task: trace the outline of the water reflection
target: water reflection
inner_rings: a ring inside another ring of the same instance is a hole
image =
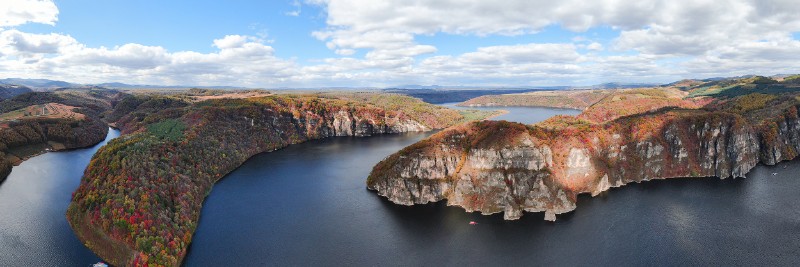
[[[748,200],[744,193],[752,186],[765,186],[766,193],[751,195],[785,205],[797,205],[800,198],[796,193],[800,187],[800,180],[782,177],[783,182],[773,183],[778,176],[762,176],[758,170],[747,179],[680,179],[651,181],[613,189],[602,197],[579,196],[577,211],[560,216],[556,223],[544,222],[542,213],[526,213],[519,221],[504,221],[501,214],[485,216],[441,203],[408,207],[394,204],[366,189],[364,182],[372,166],[386,156],[427,136],[423,133],[362,138],[335,138],[292,146],[276,152],[256,156],[217,185],[206,202],[195,238],[186,261],[186,266],[249,265],[589,265],[791,265],[800,262],[800,241],[795,237],[800,231],[795,212],[785,213],[796,221],[765,217],[750,211],[759,201]],[[479,225],[469,225],[469,221],[476,221]]]
[[[542,213],[527,213],[518,221],[504,221],[501,214],[485,216],[441,203],[408,207],[393,204],[365,188],[365,180],[372,166],[388,155],[424,138],[430,134],[404,134],[361,138],[335,138],[304,143],[254,157],[215,186],[203,209],[199,226],[185,262],[185,266],[356,265],[697,265],[798,265],[800,261],[800,193],[800,162],[784,163],[788,168],[759,166],[745,179],[679,179],[651,181],[613,189],[601,197],[578,196],[577,211],[559,217],[556,223],[544,222]],[[67,204],[95,148],[47,154],[32,159],[17,167],[0,190],[0,266],[83,266],[99,260],[76,239],[63,217]],[[109,139],[119,133],[111,131]]]

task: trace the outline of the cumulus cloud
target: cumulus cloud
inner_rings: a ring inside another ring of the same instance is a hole
[[[602,44],[595,42],[593,42],[585,46],[585,48],[588,50],[596,51],[600,51],[604,49],[604,47]]]
[[[577,53],[575,45],[569,44],[543,44],[533,43],[522,45],[481,47],[475,52],[466,53],[460,56],[460,60],[470,64],[493,65],[519,64],[530,63],[573,63],[581,61],[581,56]]]
[[[16,26],[31,22],[36,23],[48,24],[53,25],[57,20],[57,16],[59,12],[55,4],[50,0],[4,0],[0,2],[0,27]]]
[[[262,87],[297,86],[379,86],[413,83],[492,85],[541,85],[584,84],[609,81],[636,82],[668,81],[681,78],[754,74],[793,73],[800,69],[800,42],[792,35],[800,30],[800,6],[793,0],[652,0],[630,1],[608,0],[584,1],[515,0],[497,1],[476,0],[380,1],[358,0],[305,0],[304,3],[321,7],[326,15],[325,26],[309,34],[325,44],[336,56],[305,62],[279,58],[264,36],[227,35],[209,42],[214,52],[172,51],[160,46],[147,46],[133,43],[110,47],[88,47],[66,34],[32,34],[13,29],[18,25],[33,23],[55,24],[59,11],[51,1],[31,0],[4,0],[0,5],[0,28],[0,68],[6,75],[47,77],[86,82],[123,81],[128,82],[174,84],[227,84]],[[418,41],[419,36],[434,36],[441,33],[477,37],[524,35],[526,41],[518,44],[475,47],[471,52],[456,54],[438,49],[435,44]],[[561,43],[538,42],[538,33],[547,27],[557,27],[573,32],[578,36]],[[606,28],[618,35],[599,40],[588,31],[599,27]],[[285,14],[291,16],[300,15],[302,4],[296,0],[291,4],[298,9]]]
[[[224,37],[213,41],[214,46],[221,49],[239,48],[243,46],[249,42],[259,42],[260,40],[256,38],[248,36],[238,35],[228,35]]]
[[[6,54],[18,53],[25,54],[40,54],[57,53],[63,48],[78,45],[78,41],[69,36],[65,35],[50,33],[52,34],[31,34],[11,29],[13,30],[0,31],[0,51],[2,51]]]
[[[29,76],[79,80],[86,82],[105,82],[113,80],[147,83],[182,84],[231,84],[253,86],[265,86],[264,82],[285,80],[296,67],[292,61],[280,59],[274,56],[274,49],[256,38],[247,36],[230,35],[213,41],[213,45],[220,50],[210,53],[201,53],[189,51],[171,52],[161,46],[147,46],[133,43],[111,48],[102,47],[94,48],[84,46],[69,36],[57,34],[40,35],[24,33],[14,30],[0,31],[0,68],[6,69],[6,75],[25,77]]]

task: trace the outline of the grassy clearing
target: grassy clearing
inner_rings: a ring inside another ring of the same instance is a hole
[[[0,121],[10,121],[29,118],[64,118],[80,120],[84,119],[85,115],[74,112],[77,107],[54,103],[46,103],[48,104],[37,105],[33,105],[23,108],[1,114],[0,115]]]
[[[186,125],[182,121],[175,119],[168,119],[158,123],[147,125],[147,131],[155,136],[159,138],[173,141],[177,141],[182,139]]]
[[[482,120],[501,115],[505,112],[501,111],[475,110],[459,110],[459,112],[463,117],[461,123],[466,122]]]

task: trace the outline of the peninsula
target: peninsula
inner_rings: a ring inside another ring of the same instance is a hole
[[[545,212],[545,220],[556,220],[556,215],[575,210],[577,195],[586,193],[595,196],[613,187],[655,179],[691,177],[745,177],[748,171],[759,163],[770,165],[795,158],[800,150],[800,120],[798,116],[800,76],[791,76],[780,80],[763,77],[756,77],[715,81],[684,81],[658,88],[617,90],[609,93],[588,107],[579,116],[558,116],[534,125],[505,122],[475,122],[451,127],[400,151],[376,165],[367,180],[367,187],[395,203],[406,205],[422,204],[446,200],[449,205],[462,207],[468,211],[479,211],[484,214],[502,213],[507,220],[519,219],[525,212]],[[559,99],[570,99],[587,93],[575,92],[550,92]],[[535,102],[538,106],[552,103],[560,108],[565,101]],[[520,98],[499,96],[481,98],[499,100]]]
[[[259,93],[255,95],[251,92],[231,93],[209,90],[194,90],[181,94],[140,94],[127,96],[117,103],[106,119],[121,129],[123,136],[111,141],[97,152],[88,167],[67,211],[68,221],[81,241],[106,261],[118,266],[179,266],[186,253],[197,225],[203,201],[210,192],[214,183],[258,153],[273,151],[289,145],[332,136],[367,136],[379,134],[425,131],[445,128],[466,120],[461,112],[425,103],[415,98],[392,94],[356,93],[327,93],[308,95]],[[491,112],[463,113],[473,119],[491,116]]]

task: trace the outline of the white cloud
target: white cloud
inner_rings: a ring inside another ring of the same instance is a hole
[[[36,23],[48,24],[53,25],[57,20],[58,10],[55,4],[49,0],[4,0],[0,2],[0,27],[16,26],[31,22]]]
[[[531,44],[507,46],[495,46],[478,48],[477,52],[472,52],[464,54],[459,57],[463,61],[471,64],[490,65],[522,64],[527,63],[573,63],[581,61],[581,57],[577,52],[574,45],[570,44],[542,44],[535,43]]]
[[[611,81],[634,82],[668,81],[681,78],[751,74],[795,73],[800,68],[800,42],[791,35],[800,31],[800,6],[793,0],[651,0],[631,1],[609,0],[583,1],[516,0],[496,1],[477,0],[379,1],[355,0],[305,0],[305,4],[322,6],[327,15],[326,26],[310,34],[325,44],[336,56],[303,64],[277,57],[264,30],[259,37],[229,34],[211,42],[214,52],[172,51],[160,46],[147,46],[134,43],[110,47],[89,47],[66,34],[31,34],[12,28],[27,23],[55,24],[59,11],[51,1],[3,0],[0,7],[0,43],[0,70],[8,76],[56,78],[80,82],[120,81],[134,83],[187,84],[227,84],[261,87],[299,86],[380,86],[402,84],[543,85],[580,84]],[[514,45],[483,46],[466,53],[454,54],[436,47],[436,43],[419,42],[418,35],[434,36],[441,33],[470,36],[525,35],[526,42]],[[562,43],[537,42],[541,30],[554,25],[574,32],[578,36]],[[598,27],[609,28],[620,35],[600,38],[585,32]],[[291,16],[300,15],[302,4],[296,0],[290,4],[298,9],[285,14]]]
[[[596,51],[600,51],[604,49],[604,46],[601,44],[597,42],[593,42],[589,44],[584,47],[588,50]]]
[[[297,68],[292,61],[279,59],[274,56],[274,49],[254,37],[231,35],[212,41],[219,50],[212,53],[201,53],[189,51],[171,52],[161,46],[146,46],[138,44],[127,44],[112,48],[101,47],[97,48],[86,47],[69,36],[56,34],[41,35],[24,33],[14,30],[0,31],[0,69],[6,69],[4,75],[29,78],[38,77],[64,79],[85,82],[96,82],[119,81],[145,83],[184,84],[227,84],[253,86],[266,86],[265,82],[279,82],[288,78]]]
[[[298,0],[293,0],[291,4],[295,9],[296,10],[285,12],[285,15],[289,16],[298,17],[302,12],[302,5],[300,1]]]
[[[445,1],[414,1],[394,0],[380,1],[358,0],[312,1],[324,5],[328,12],[328,28],[315,34],[319,39],[328,40],[330,48],[380,48],[388,45],[413,45],[413,35],[439,33],[478,35],[490,35],[494,34],[517,35],[536,32],[548,26],[557,24],[574,31],[579,32],[598,26],[609,26],[623,31],[616,45],[618,49],[632,49],[655,54],[701,54],[718,46],[726,41],[752,40],[800,30],[800,5],[790,0],[658,0],[629,1],[607,0],[590,1],[576,0],[551,1],[547,0],[507,0],[503,2],[475,0]]]
[[[215,40],[213,42],[215,47],[222,49],[237,48],[241,47],[253,38],[251,37],[239,35],[228,35],[223,38]]]
[[[78,45],[78,41],[69,36],[65,35],[50,33],[52,34],[33,34],[21,32],[17,30],[11,29],[12,30],[0,31],[0,51],[6,54],[18,53],[23,54],[50,54],[59,52],[61,49],[73,46]]]
[[[592,52],[606,50],[605,45],[582,36],[573,38],[573,44],[527,44],[515,46],[484,47],[463,55],[430,57],[420,62],[409,61],[411,72],[421,72],[430,68],[445,72],[452,78],[449,83],[459,83],[461,78],[471,75],[499,75],[496,70],[510,71],[531,69],[532,63],[556,74],[578,72],[600,79],[657,79],[661,81],[686,75],[697,75],[690,71],[698,68],[685,62],[703,62],[710,65],[702,72],[718,74],[749,61],[753,73],[766,74],[784,70],[791,72],[791,67],[776,68],[779,66],[797,66],[786,54],[798,52],[791,37],[791,33],[800,31],[800,5],[791,0],[667,0],[622,1],[614,0],[582,1],[508,0],[500,2],[476,0],[420,1],[315,0],[306,2],[326,7],[328,27],[313,34],[319,39],[326,41],[329,48],[334,50],[365,49],[375,51],[384,51],[418,46],[415,36],[440,33],[483,36],[494,35],[519,35],[534,34],[549,26],[555,25],[579,33],[595,27],[609,27],[619,31],[620,35],[609,45],[612,52],[624,52],[627,56],[592,56],[574,51],[576,47]],[[414,55],[414,53],[391,55],[398,59]],[[532,70],[531,77],[542,71]],[[513,81],[499,78],[498,82]],[[562,84],[573,80],[561,80]]]

